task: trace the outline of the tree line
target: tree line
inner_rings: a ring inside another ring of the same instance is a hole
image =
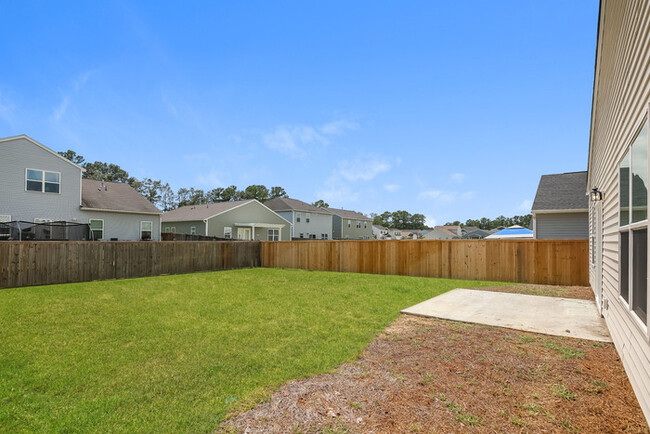
[[[251,185],[241,190],[234,185],[206,190],[191,188],[179,188],[175,193],[168,183],[148,178],[138,179],[129,175],[127,171],[115,164],[96,161],[92,163],[85,161],[84,157],[71,150],[58,153],[62,156],[85,169],[83,178],[112,182],[127,183],[158,208],[164,211],[168,211],[183,206],[242,200],[256,199],[262,202],[278,197],[289,197],[284,188],[278,186],[269,188],[263,185]]]
[[[381,214],[370,214],[373,219],[373,224],[389,228],[400,229],[426,229],[427,227],[425,223],[426,217],[422,214],[417,213],[413,214],[403,210],[400,210],[392,212],[386,211]]]
[[[519,225],[527,228],[531,228],[532,214],[526,214],[528,215],[515,216],[511,217],[499,216],[494,219],[485,218],[475,219],[469,219],[464,223],[459,222],[461,221],[447,222],[446,225],[464,226],[470,226],[477,227],[481,229],[491,230],[500,227],[507,227],[515,225]]]

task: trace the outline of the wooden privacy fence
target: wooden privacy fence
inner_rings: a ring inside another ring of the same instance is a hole
[[[448,278],[564,285],[588,286],[588,240],[424,240],[394,241],[379,240],[375,241],[341,241],[261,242],[261,264],[265,267],[297,268],[301,269]]]
[[[138,277],[251,267],[260,267],[260,242],[217,242],[213,241],[181,242],[0,242],[0,288],[48,284]]]

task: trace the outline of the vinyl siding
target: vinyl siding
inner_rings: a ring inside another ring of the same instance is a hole
[[[357,228],[356,225],[357,219],[351,219],[351,226],[349,229],[347,223],[348,219],[343,218],[342,233],[341,239],[345,239],[354,240],[371,239],[373,238],[372,229],[372,221],[365,221],[367,225],[367,228],[363,228],[364,220],[360,220],[361,224],[361,228]]]
[[[650,11],[648,2],[625,2],[608,0],[601,2],[596,71],[591,126],[589,169],[589,189],[596,187],[603,192],[601,228],[595,227],[590,217],[591,235],[598,231],[603,233],[602,263],[590,265],[590,281],[595,288],[597,272],[602,272],[603,299],[607,301],[608,307],[602,311],[621,359],[646,418],[650,420],[650,348],[647,331],[619,298],[619,223],[618,164],[634,138],[645,117],[650,94],[650,30]]]
[[[223,237],[224,231],[224,227],[232,227],[232,237],[237,239],[237,228],[236,223],[256,223],[281,224],[285,226],[281,229],[281,240],[290,240],[290,231],[291,225],[287,220],[258,202],[253,201],[246,204],[229,210],[208,220],[208,235],[211,236]],[[268,240],[267,228],[256,228],[254,239],[264,241]]]
[[[120,240],[135,241],[140,240],[139,222],[144,220],[153,222],[152,240],[160,240],[160,215],[152,215],[81,210],[81,169],[71,164],[24,138],[18,138],[0,143],[0,209],[0,215],[10,215],[11,219],[32,222],[37,218],[80,223],[88,223],[90,219],[104,219],[105,239],[116,238]],[[26,168],[60,172],[60,194],[25,191],[25,174]]]
[[[583,213],[551,213],[535,214],[535,238],[540,239],[587,239],[589,235],[588,221],[589,217],[588,211]]]
[[[196,235],[206,235],[205,230],[205,224],[201,219],[196,221],[163,221],[162,226],[162,233],[167,232],[167,228],[175,228],[175,233],[184,234],[191,234],[191,226],[196,226]],[[222,233],[219,237],[223,237]]]
[[[311,217],[309,223],[306,222],[306,212],[302,211],[293,211],[294,218],[293,227],[293,238],[299,238],[302,232],[305,238],[308,238],[308,234],[316,234],[316,239],[322,239],[322,234],[327,234],[328,239],[332,239],[333,217],[331,214],[310,213]],[[301,212],[301,222],[295,222],[295,215],[297,212]]]

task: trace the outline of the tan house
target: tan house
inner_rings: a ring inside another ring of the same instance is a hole
[[[590,282],[596,296],[598,307],[605,319],[621,359],[645,416],[650,420],[650,334],[648,326],[647,272],[648,268],[648,174],[650,170],[648,155],[648,114],[650,99],[650,76],[647,71],[650,54],[650,3],[643,1],[602,0],[600,10],[591,120],[587,187],[585,193],[589,193]]]

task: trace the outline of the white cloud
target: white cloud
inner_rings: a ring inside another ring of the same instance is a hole
[[[294,157],[304,156],[308,152],[310,147],[316,145],[327,146],[330,142],[330,136],[343,135],[346,131],[358,129],[358,124],[354,122],[346,120],[336,120],[324,124],[319,127],[314,127],[307,125],[282,125],[269,132],[262,135],[262,142],[269,148]]]
[[[329,143],[326,138],[312,127],[308,126],[280,126],[270,133],[264,134],[262,138],[265,145],[271,149],[294,156],[304,154],[304,145],[321,144],[325,145]]]
[[[396,192],[401,189],[401,185],[397,184],[386,184],[384,187],[384,189],[388,192]]]
[[[530,212],[533,204],[532,200],[528,199],[524,200],[523,200],[519,206],[519,209],[523,211]]]
[[[419,198],[423,200],[430,200],[446,202],[451,202],[457,200],[469,200],[475,198],[475,193],[471,191],[467,191],[460,193],[455,191],[441,190],[434,189],[432,190],[427,190],[423,191],[419,194]]]
[[[65,119],[69,110],[72,105],[73,98],[77,96],[94,72],[89,70],[82,73],[74,79],[70,90],[62,92],[61,100],[52,110],[52,118],[57,123]]]
[[[224,185],[221,181],[220,177],[218,175],[216,170],[212,170],[204,175],[199,175],[196,179],[199,186],[210,188],[213,188]]]
[[[348,130],[355,130],[359,128],[359,125],[355,122],[347,120],[338,120],[329,122],[320,127],[319,129],[323,134],[330,135],[338,135],[343,133]]]
[[[359,181],[366,182],[376,178],[377,176],[390,170],[392,166],[390,162],[377,158],[373,158],[368,160],[361,160],[343,161],[339,165],[326,180],[322,189],[317,192],[317,197],[327,201],[333,206],[342,206],[346,203],[356,202],[359,196]],[[354,190],[350,188],[351,183],[356,181]]]
[[[450,180],[453,183],[460,183],[464,181],[466,177],[466,175],[462,173],[455,173],[451,175]]]
[[[425,216],[425,224],[429,227],[435,227],[437,223],[437,220],[434,218],[430,216]]]

